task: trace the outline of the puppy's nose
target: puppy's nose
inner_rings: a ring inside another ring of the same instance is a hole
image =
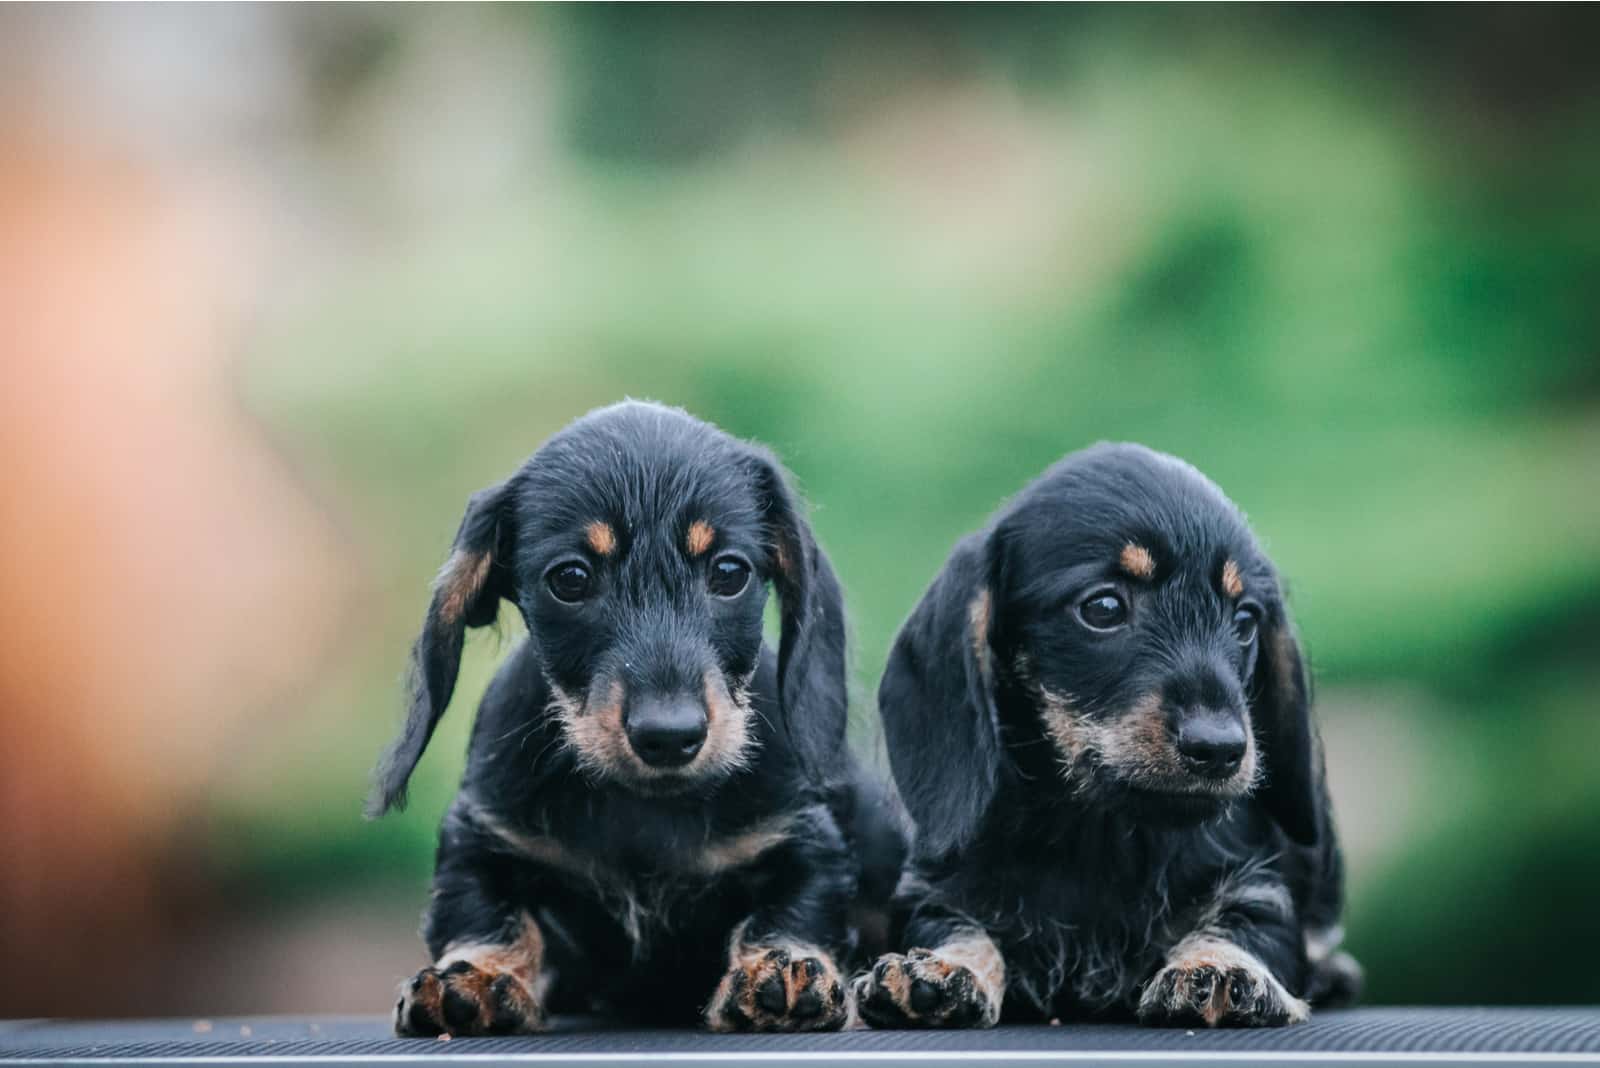
[[[1176,746],[1185,763],[1194,773],[1211,778],[1227,778],[1238,770],[1247,750],[1247,736],[1240,718],[1231,712],[1208,709],[1197,709],[1184,714],[1179,721]]]
[[[691,761],[701,748],[707,734],[707,717],[702,703],[690,697],[643,698],[628,712],[626,731],[630,745],[645,763],[654,767],[678,767]]]

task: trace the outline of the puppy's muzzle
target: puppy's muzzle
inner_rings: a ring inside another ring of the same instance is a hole
[[[1198,707],[1181,711],[1175,730],[1175,745],[1187,771],[1201,777],[1220,780],[1231,777],[1238,771],[1246,755],[1248,743],[1245,727],[1241,717],[1232,710]]]
[[[646,696],[630,703],[623,725],[629,744],[643,763],[654,768],[675,768],[688,764],[699,753],[707,738],[708,718],[703,702],[688,695]]]

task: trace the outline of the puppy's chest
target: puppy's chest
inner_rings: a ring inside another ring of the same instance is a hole
[[[575,885],[588,887],[601,897],[623,895],[669,901],[679,897],[695,898],[723,884],[743,883],[759,877],[762,857],[767,851],[758,835],[711,836],[701,840],[614,842],[598,847],[590,843],[565,846],[561,860],[548,864]]]
[[[1044,1015],[1114,1012],[1131,1006],[1141,988],[1182,933],[1183,918],[1200,906],[1202,880],[1191,886],[1175,872],[1150,872],[1112,880],[1042,869],[1016,873],[1015,878],[983,887],[968,883],[969,901],[982,900],[975,911],[986,918],[1008,964],[1008,987]]]
[[[501,851],[515,854],[530,882],[530,893],[540,897],[543,888],[559,887],[562,896],[590,902],[635,944],[647,940],[652,930],[675,927],[703,909],[713,899],[748,896],[760,881],[765,861],[790,839],[792,819],[780,814],[731,830],[719,831],[698,823],[676,823],[659,820],[603,820],[584,827],[546,826],[535,832],[513,829],[502,822],[480,818],[478,824],[494,836]]]

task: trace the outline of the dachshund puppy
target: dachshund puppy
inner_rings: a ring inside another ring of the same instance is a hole
[[[1190,465],[1139,446],[1102,444],[1063,459],[1001,510],[985,530],[963,539],[898,636],[878,695],[893,772],[916,827],[912,856],[898,890],[895,945],[918,948],[885,956],[855,982],[860,1015],[879,1027],[972,1027],[1016,1020],[1132,1017],[1157,1026],[1277,1026],[1307,1019],[1308,1005],[1354,996],[1360,970],[1338,947],[1343,878],[1303,663],[1276,573],[1236,507]]]
[[[465,629],[492,624],[504,599],[518,608],[530,633],[502,665],[480,704],[461,789],[443,820],[423,936],[434,963],[403,984],[393,1023],[401,1035],[499,1034],[538,1031],[550,1012],[604,1011],[638,1024],[704,1023],[715,1030],[822,1030],[839,1028],[850,1014],[840,958],[852,945],[846,916],[864,879],[881,884],[885,902],[904,856],[887,813],[855,773],[846,746],[846,637],[840,588],[773,456],[674,409],[632,402],[594,411],[551,438],[507,481],[472,496],[417,640],[408,718],[377,770],[371,815],[403,805],[408,780],[453,693]],[[776,653],[762,641],[768,583],[781,601],[781,636]],[[879,857],[875,872],[862,872],[855,845]]]

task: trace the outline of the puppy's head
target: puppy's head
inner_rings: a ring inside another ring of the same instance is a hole
[[[1292,838],[1314,841],[1320,817],[1304,672],[1276,575],[1237,509],[1191,465],[1137,446],[1107,444],[1070,456],[1025,490],[985,533],[964,541],[902,635],[885,681],[883,708],[894,758],[896,735],[903,739],[895,770],[924,837],[947,849],[974,832],[1003,769],[1017,769],[1030,788],[1067,792],[1083,803],[1121,810],[1142,821],[1181,826],[1214,817],[1230,802],[1255,792]],[[934,784],[926,765],[949,767],[952,760],[969,785]],[[916,699],[947,717],[949,725],[917,721]],[[918,749],[911,732],[939,743],[939,755]]]
[[[518,605],[539,654],[551,696],[549,706],[527,714],[555,716],[564,742],[588,777],[651,795],[678,794],[715,783],[745,764],[757,742],[750,688],[761,654],[763,612],[770,582],[783,605],[779,663],[780,710],[786,737],[808,768],[826,767],[843,738],[846,704],[842,599],[831,566],[818,548],[773,456],[672,408],[630,402],[592,412],[553,437],[509,481],[473,496],[414,650],[416,670],[407,725],[381,765],[371,810],[403,804],[406,782],[453,691],[465,627],[492,623],[502,598]]]

